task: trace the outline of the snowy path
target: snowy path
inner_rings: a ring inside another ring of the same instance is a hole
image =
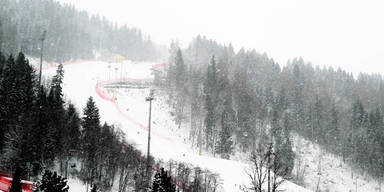
[[[115,93],[116,101],[112,100],[107,90],[101,87],[100,83],[107,80],[120,78],[121,74],[132,79],[147,79],[152,78],[150,69],[155,63],[136,63],[127,62],[122,65],[118,64],[109,64],[104,62],[88,61],[75,63],[64,65],[65,76],[63,89],[66,97],[80,109],[84,107],[88,98],[92,96],[100,110],[101,120],[118,125],[125,133],[128,141],[135,143],[139,149],[145,152],[147,143],[147,132],[146,128],[148,115],[148,103],[145,102],[145,96],[149,94],[149,89],[139,89],[125,90]],[[171,159],[179,161],[184,161],[203,168],[207,168],[213,172],[218,173],[223,180],[223,188],[228,192],[232,192],[239,191],[239,185],[250,183],[245,173],[246,164],[240,162],[204,156],[199,155],[193,150],[172,130],[175,126],[171,120],[166,107],[161,98],[154,101],[152,127],[153,133],[151,143],[151,154],[157,158],[167,160]],[[287,181],[283,187],[286,191],[299,192],[308,190]],[[56,69],[51,67],[44,70],[44,75],[53,75]],[[121,66],[123,66],[122,70],[120,71]]]

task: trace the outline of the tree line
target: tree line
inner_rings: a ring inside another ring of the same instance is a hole
[[[253,50],[247,50],[241,49],[236,53],[231,45],[222,45],[198,35],[185,50],[181,50],[174,41],[171,46],[167,72],[164,77],[155,80],[167,90],[169,103],[175,111],[175,120],[179,127],[189,127],[191,144],[210,153],[227,158],[236,151],[251,152],[269,143],[273,143],[274,150],[279,151],[285,159],[285,166],[292,170],[295,158],[292,148],[292,134],[296,133],[309,140],[320,145],[330,152],[339,155],[346,162],[365,173],[378,177],[382,177],[384,168],[384,130],[383,121],[384,99],[384,82],[381,75],[375,74],[370,75],[361,73],[356,78],[345,70],[314,66],[300,58],[290,60],[286,65],[281,66],[265,54],[261,54]],[[298,151],[301,146],[295,146]]]
[[[69,172],[70,162],[80,162],[74,165],[79,169],[77,175],[86,183],[92,185],[96,184],[102,189],[110,189],[117,178],[121,187],[121,191],[125,191],[124,186],[131,182],[131,186],[143,189],[145,164],[142,160],[144,156],[133,145],[126,142],[123,132],[113,125],[101,124],[98,109],[92,97],[89,98],[81,116],[73,104],[63,99],[62,85],[64,76],[64,71],[62,65],[58,66],[56,73],[50,82],[46,82],[47,85],[38,85],[34,69],[29,64],[23,53],[19,53],[16,59],[11,55],[7,58],[1,54],[0,59],[0,106],[1,110],[0,119],[1,123],[0,130],[0,143],[1,157],[0,168],[11,173],[18,169],[22,178],[32,179],[41,174],[43,170],[51,168],[55,165],[59,165],[59,172],[66,177],[74,171]]]
[[[67,178],[72,175],[78,177],[88,186],[92,186],[103,191],[111,190],[113,185],[117,183],[118,192],[132,191],[141,191],[147,188],[146,158],[134,145],[127,142],[124,133],[116,126],[100,122],[99,110],[92,97],[88,99],[81,116],[73,104],[64,100],[62,86],[64,75],[63,65],[58,65],[55,76],[39,85],[34,70],[23,53],[19,53],[15,59],[11,54],[7,57],[0,53],[0,152],[0,169],[12,173],[20,179],[34,180],[43,174],[42,181],[36,186],[39,186],[46,176],[47,182],[60,180],[60,186],[65,187],[63,178]],[[178,162],[171,161],[167,164],[159,162],[155,163],[154,157],[150,157],[150,166],[158,165],[157,167],[169,165],[169,173],[164,175],[164,170],[160,178],[166,179],[172,175],[172,180],[167,183],[179,190],[193,191],[197,188],[212,188],[211,183],[206,183],[202,179],[202,175],[215,180],[220,179],[216,174],[212,174],[207,170],[191,174],[191,169],[200,170],[200,168]],[[50,172],[55,166],[59,168],[60,177],[57,173]],[[155,171],[151,170],[149,174],[153,175]],[[155,176],[154,181],[160,176]],[[190,187],[191,183],[195,185]]]
[[[119,26],[103,17],[98,15],[91,15],[84,11],[80,11],[76,9],[71,5],[63,4],[53,0],[21,0],[17,1],[13,0],[2,0],[0,3],[0,50],[15,54],[21,51],[29,56],[40,57],[41,42],[40,39],[45,29],[47,33],[44,43],[44,59],[49,61],[62,62],[73,59],[91,59],[99,56],[110,57],[114,54],[118,54],[132,60],[152,60],[159,59],[162,55],[162,48],[155,44],[138,29],[134,28],[130,28],[125,25]]]

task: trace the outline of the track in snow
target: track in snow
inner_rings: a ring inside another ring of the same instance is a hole
[[[148,103],[145,102],[145,98],[149,93],[149,89],[127,90],[128,94],[118,92],[115,96],[118,100],[114,100],[101,87],[107,79],[117,79],[121,77],[119,71],[126,77],[132,80],[143,80],[152,78],[151,71],[152,63],[141,63],[137,64],[128,62],[123,65],[118,65],[108,67],[110,64],[104,62],[88,61],[79,62],[64,64],[64,84],[63,89],[66,96],[79,109],[83,108],[89,96],[93,96],[96,103],[100,111],[101,121],[105,121],[111,124],[117,124],[125,133],[128,141],[133,141],[141,151],[145,152],[147,143],[147,131],[146,127],[148,114]],[[155,134],[152,136],[151,145],[151,153],[154,157],[169,160],[171,159],[185,162],[208,169],[219,174],[223,181],[223,188],[228,192],[240,191],[238,185],[249,184],[249,180],[244,171],[248,165],[240,162],[198,155],[197,152],[192,149],[180,139],[170,127],[175,127],[174,123],[169,115],[164,103],[159,100],[154,101],[153,115],[155,123],[151,124]],[[288,191],[297,192],[303,192],[307,190],[290,182],[286,182],[283,187]],[[44,68],[44,75],[53,75],[56,67]],[[128,107],[129,111],[123,110]],[[159,110],[161,106],[163,109]]]

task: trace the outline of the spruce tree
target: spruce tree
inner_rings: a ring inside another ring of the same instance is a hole
[[[79,140],[81,135],[80,130],[80,120],[78,112],[77,112],[75,107],[71,102],[68,106],[66,113],[66,123],[65,128],[67,131],[66,138],[65,136],[66,148],[68,150],[75,150],[80,149],[79,144],[80,146],[80,140]]]
[[[314,132],[312,136],[312,141],[324,143],[324,132],[326,132],[326,130],[324,130],[324,124],[323,126],[324,118],[324,108],[320,97],[316,95],[315,100],[313,112],[314,112],[314,119],[313,126]]]
[[[56,172],[50,172],[52,171],[46,170],[43,176],[41,181],[37,183],[35,190],[35,192],[68,192],[69,188],[67,184],[67,180],[59,175],[58,176]]]
[[[19,53],[16,60],[11,56],[8,59],[3,69],[0,81],[0,121],[2,128],[0,135],[0,141],[2,144],[7,143],[3,159],[12,165],[16,162],[15,160],[22,162],[18,165],[24,168],[27,162],[31,163],[34,159],[33,155],[30,151],[29,142],[28,138],[30,137],[33,125],[33,114],[31,112],[35,98],[34,85],[34,73],[32,68],[23,53]],[[8,140],[6,141],[4,136],[8,134]]]
[[[272,112],[271,125],[271,136],[273,137],[276,144],[281,144],[282,142],[282,127],[281,129],[279,118],[277,109],[274,108]]]
[[[159,192],[160,190],[160,186],[162,185],[161,174],[160,172],[156,172],[156,174],[155,174],[152,186],[152,192]],[[160,169],[163,171],[163,168]]]
[[[31,133],[31,137],[28,139],[29,143],[29,153],[33,155],[32,162],[33,170],[33,175],[37,175],[40,172],[42,164],[46,164],[50,165],[54,159],[54,154],[55,148],[52,135],[50,131],[49,125],[50,123],[49,119],[49,115],[50,111],[48,109],[47,91],[45,87],[41,86],[38,90],[37,96],[33,108],[33,118],[34,124],[33,122]]]
[[[15,107],[17,98],[15,98],[16,94],[16,89],[14,85],[16,80],[16,73],[17,73],[14,67],[15,63],[14,59],[12,55],[10,55],[6,61],[5,63],[2,71],[2,75],[0,81],[0,119],[1,129],[2,129],[0,133],[0,147],[4,145],[5,141],[5,133],[7,133],[9,128],[9,124],[15,117],[16,111]]]
[[[204,84],[205,104],[206,115],[204,121],[205,128],[206,144],[206,148],[208,151],[211,146],[212,148],[213,132],[215,131],[216,125],[216,115],[215,113],[217,97],[216,91],[217,81],[217,73],[216,62],[214,56],[211,59],[211,61],[207,71]]]
[[[1,79],[3,68],[5,64],[6,59],[4,55],[3,55],[1,51],[0,52],[0,79]],[[1,27],[1,23],[0,25]]]
[[[97,192],[97,186],[94,184],[91,190],[91,192]]]
[[[337,110],[335,105],[333,104],[329,118],[330,118],[327,128],[326,137],[326,143],[327,147],[331,147],[330,144],[336,144],[336,146],[335,150],[338,152],[340,151],[341,143],[340,139],[341,139],[339,127],[339,114]]]
[[[176,90],[181,91],[183,91],[183,87],[185,86],[186,80],[186,66],[185,66],[182,54],[180,48],[179,48],[176,53],[175,62],[175,80]]]
[[[169,176],[167,171],[164,171],[164,168],[161,168],[159,172],[156,173],[154,179],[152,188],[152,192],[174,192],[176,191],[176,187],[175,184],[173,184],[171,176],[170,175]]]
[[[50,125],[53,138],[55,142],[56,153],[60,155],[63,148],[64,142],[64,138],[66,138],[68,134],[67,129],[65,129],[65,115],[64,102],[62,90],[62,86],[64,75],[63,67],[60,63],[57,68],[56,73],[52,80],[50,91],[48,97],[49,108],[50,114],[49,113],[50,121]]]
[[[220,71],[219,75],[218,90],[218,102],[219,108],[216,113],[218,113],[220,122],[220,126],[221,128],[219,134],[219,140],[217,145],[216,152],[220,154],[222,158],[230,159],[228,158],[232,152],[233,148],[233,144],[232,135],[235,129],[236,125],[236,115],[232,105],[232,91],[228,77],[228,72],[224,69]],[[226,65],[225,63],[221,65]]]
[[[174,192],[176,191],[176,187],[174,183],[173,185],[172,178],[168,173],[168,171],[165,171],[163,175],[162,176],[163,186],[164,192]]]
[[[180,128],[183,118],[184,114],[184,110],[186,99],[188,95],[187,82],[187,72],[186,67],[184,63],[183,57],[180,49],[178,47],[175,58],[175,66],[174,70],[175,76],[174,82],[175,80],[175,99],[176,103],[175,107],[176,117],[176,122],[179,126]]]
[[[2,74],[3,68],[5,64],[5,59],[0,50],[0,84],[2,79]],[[4,135],[5,129],[3,126],[0,126],[0,151],[2,150],[3,144]],[[2,118],[2,113],[0,111],[0,123]],[[0,110],[2,110],[2,106],[0,103]],[[1,88],[0,90],[0,99],[1,97]]]
[[[9,192],[22,192],[21,175],[21,170],[19,166],[17,166],[16,169],[15,173],[14,173],[11,185]]]
[[[92,97],[90,97],[87,102],[87,104],[83,112],[83,123],[82,121],[83,132],[82,134],[83,144],[82,148],[84,153],[84,157],[86,170],[87,179],[92,183],[96,175],[96,172],[95,172],[97,164],[96,159],[97,155],[97,151],[98,141],[100,133],[100,120],[99,111]]]

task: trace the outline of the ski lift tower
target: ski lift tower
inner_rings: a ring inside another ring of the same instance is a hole
[[[154,97],[154,89],[151,89],[148,97],[146,97],[146,101],[150,102],[149,103],[149,114],[148,131],[148,138],[147,155],[147,171],[146,169],[147,175],[147,191],[149,192],[150,184],[151,180],[150,169],[150,144],[151,126],[151,110],[152,102],[155,98]]]

